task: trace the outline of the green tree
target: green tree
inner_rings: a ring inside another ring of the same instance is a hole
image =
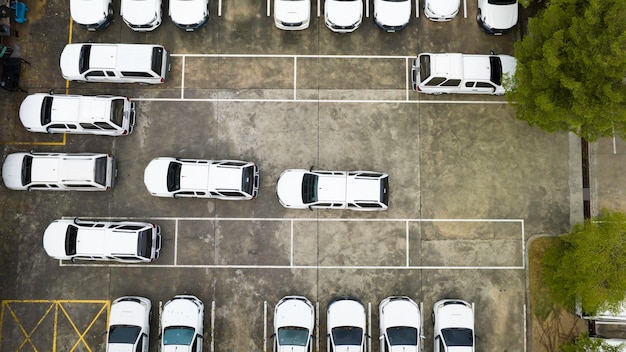
[[[626,214],[604,210],[599,217],[574,226],[571,233],[560,236],[557,244],[548,248],[542,260],[544,267],[544,281],[554,302],[568,309],[573,310],[577,301],[586,313],[593,313],[606,310],[618,312],[626,296]]]
[[[626,0],[550,0],[545,8],[527,23],[529,34],[515,44],[515,54],[518,64],[507,98],[516,109],[516,117],[549,132],[570,131],[591,141],[599,137],[617,135],[626,138]]]
[[[572,341],[560,346],[560,352],[619,352],[623,351],[622,346],[613,346],[609,345],[601,339],[590,338],[588,334],[583,334],[576,339],[576,341]]]

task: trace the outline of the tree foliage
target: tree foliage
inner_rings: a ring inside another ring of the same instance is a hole
[[[515,107],[518,118],[549,132],[571,131],[591,141],[599,137],[616,135],[626,137],[626,0],[550,0],[545,8],[527,23],[529,34],[515,44],[515,55],[518,62],[513,85],[507,96],[511,104]]]
[[[560,346],[560,352],[619,352],[623,351],[622,346],[611,346],[601,339],[590,338],[588,334],[583,334],[574,341],[569,342],[564,345]]]
[[[560,235],[558,244],[548,248],[543,258],[545,284],[549,290],[551,299],[556,303],[566,308],[573,309],[577,301],[586,313],[594,313],[607,310],[616,312],[622,309],[621,305],[626,296],[626,214],[604,210],[599,217],[574,226],[570,234]]]

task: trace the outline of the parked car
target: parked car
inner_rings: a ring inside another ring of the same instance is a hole
[[[327,348],[328,352],[337,352],[341,351],[362,352],[366,352],[366,318],[365,309],[361,301],[352,297],[336,297],[329,302],[327,309]]]
[[[300,296],[286,296],[276,304],[274,314],[274,343],[273,352],[292,351],[313,352],[313,333],[315,322],[313,305],[307,298]]]
[[[144,183],[149,192],[154,196],[176,198],[180,197],[211,198],[226,200],[249,200],[254,198],[258,195],[259,179],[259,170],[257,165],[252,162],[233,160],[216,160],[188,159],[165,157],[154,158],[144,170]]]
[[[90,221],[77,219],[59,219],[52,222],[46,229],[43,236],[43,246],[46,252],[50,257],[60,260],[82,260],[113,261],[127,263],[151,262],[159,258],[161,246],[161,231],[160,226],[151,223],[122,221]]]
[[[518,0],[478,0],[478,11],[476,19],[480,28],[487,33],[495,35],[501,35],[510,32],[516,25],[518,21]]]
[[[165,352],[201,352],[203,345],[203,328],[204,306],[202,301],[195,296],[191,295],[176,295],[175,297],[164,304],[161,316],[161,331],[160,335],[161,341],[160,351]]]
[[[119,352],[123,351],[142,352],[148,352],[149,345],[151,307],[151,301],[147,298],[135,296],[126,296],[115,299],[111,304],[108,322],[106,348],[106,352]]]
[[[464,352],[475,352],[474,317],[474,306],[466,301],[455,299],[445,299],[434,303],[433,310],[434,338],[434,352],[449,352],[453,351]]]
[[[506,94],[505,79],[512,79],[516,68],[516,61],[514,57],[507,55],[482,55],[451,53],[441,53],[437,54],[427,53],[422,53],[412,62],[411,79],[413,90],[428,94],[447,94],[451,93],[464,94],[479,94],[502,95]]]
[[[135,121],[135,104],[128,97],[103,95],[95,96],[69,95],[56,95],[49,93],[36,93],[27,96],[20,105],[19,116],[21,122],[27,130],[32,132],[86,134],[117,136],[132,134]]]
[[[22,152],[8,155],[3,163],[2,172],[3,181],[6,187],[12,190],[26,190],[77,191],[106,191],[112,189],[117,172],[115,159],[112,155],[95,153],[50,153]]]
[[[303,30],[309,27],[310,22],[311,0],[274,0],[274,19],[276,27],[283,30]]]
[[[281,204],[286,208],[303,209],[325,208],[334,209],[346,209],[366,211],[383,210],[388,209],[389,193],[389,178],[386,173],[370,171],[330,171],[295,169],[288,169],[281,174],[277,183],[277,195]]]
[[[70,0],[70,15],[74,21],[79,27],[92,31],[99,30],[108,27],[114,15],[113,9],[112,0]]]
[[[460,4],[460,0],[424,0],[424,13],[427,18],[433,21],[440,22],[449,21],[453,19],[457,14],[459,10]]]
[[[127,25],[131,29],[138,32],[142,32],[151,31],[157,28],[162,23],[162,0],[121,0],[121,15],[123,20]]]
[[[169,0],[169,14],[172,21],[176,26],[187,31],[195,31],[205,26],[208,20],[209,14],[208,0]]]
[[[355,30],[359,27],[362,21],[363,13],[363,0],[325,0],[324,8],[325,12],[325,23],[328,28],[334,32],[343,33],[353,32]]]
[[[387,352],[404,351],[419,352],[422,350],[423,334],[423,321],[420,307],[411,299],[405,296],[392,296],[386,298],[380,302],[379,307],[380,347],[380,352]]]
[[[75,43],[66,45],[60,56],[60,67],[63,76],[66,80],[84,82],[160,84],[165,82],[167,74],[170,69],[169,54],[163,46],[150,44],[117,44],[95,43]]]
[[[396,32],[406,27],[409,22],[411,14],[411,0],[374,0],[374,20],[376,25],[387,32]]]

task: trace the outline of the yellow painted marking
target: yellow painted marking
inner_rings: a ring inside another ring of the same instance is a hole
[[[66,133],[63,133],[63,136],[62,141],[58,142],[12,142],[0,143],[0,144],[7,145],[25,145],[46,146],[62,146],[66,145]]]
[[[56,352],[57,348],[58,324],[59,308],[77,334],[78,339],[70,351],[75,351],[81,342],[89,351],[93,351],[86,341],[85,336],[106,310],[106,323],[108,327],[108,318],[110,311],[110,300],[2,300],[2,308],[0,312],[0,349],[2,345],[2,324],[4,321],[4,313],[6,308],[21,331],[25,338],[17,349],[19,352],[28,344],[32,347],[33,351],[38,352],[31,338],[33,334],[39,327],[52,310],[53,306],[54,308],[53,338],[52,345],[52,352]],[[49,303],[50,305],[44,314],[39,320],[33,329],[28,333],[9,304],[41,304],[43,303]],[[102,304],[102,306],[96,315],[82,333],[80,331],[69,315],[69,314],[63,306],[65,303],[96,304]]]

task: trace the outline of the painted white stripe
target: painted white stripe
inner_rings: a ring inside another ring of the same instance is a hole
[[[371,302],[368,302],[368,330],[367,334],[371,337],[371,325],[372,327],[371,318]],[[367,340],[368,344],[368,348],[366,349],[371,352],[372,348],[371,347],[371,338],[368,338]]]
[[[294,264],[294,231],[293,227],[294,223],[293,221],[290,221],[290,266],[293,266]]]
[[[263,340],[263,351],[266,352],[267,350],[267,322],[268,318],[267,313],[267,301],[264,301],[264,322],[263,329],[264,327]]]
[[[270,0],[266,0],[266,14],[268,18],[271,14],[270,4]]]
[[[221,17],[222,13],[222,0],[219,0],[218,5],[218,17]]]
[[[406,266],[409,267],[410,267],[410,259],[409,246],[410,248],[409,241],[409,221],[406,221],[405,225],[406,243]]]
[[[406,101],[409,101],[410,81],[409,70],[409,60],[408,56],[405,60],[405,79]]]
[[[365,0],[364,3],[365,1],[366,13],[366,18],[369,18],[369,0]]]
[[[317,17],[319,18],[321,15],[321,0],[317,0]]]
[[[416,18],[419,18],[419,0],[415,0],[415,4],[416,8],[415,10],[416,14]]]
[[[382,100],[378,99],[374,100],[362,99],[363,100],[347,99],[343,100],[339,99],[269,99],[247,99],[225,98],[187,98],[183,99],[179,98],[151,98],[133,97],[132,100],[137,101],[173,102],[179,102],[183,101],[194,102],[239,102],[294,103],[353,103],[394,104],[479,104],[494,104],[505,105],[509,103],[505,100],[494,100],[490,101],[474,100],[455,101],[447,100],[391,100]]]
[[[300,58],[317,58],[315,59],[324,58],[335,59],[339,58],[352,59],[397,59],[414,58],[415,55],[406,56],[394,55],[384,56],[386,55],[330,55],[318,54],[320,55],[304,54],[291,55],[283,54],[170,54],[171,57],[204,57],[211,58],[215,57],[226,58],[291,58],[295,57]]]
[[[181,67],[182,65],[181,72],[181,93],[180,95],[181,99],[184,99],[185,81],[185,65],[186,61],[184,56],[182,62]]]
[[[319,303],[320,302],[316,301],[316,324],[315,328],[316,346],[316,351],[319,351],[320,349],[320,344],[319,321]]]
[[[381,218],[373,218],[369,219],[363,218],[291,218],[287,217],[283,218],[260,218],[238,217],[91,217],[88,219],[113,220],[111,219],[126,220],[136,220],[140,219],[177,221],[176,220],[190,221],[188,220],[197,221],[201,220],[210,221],[309,221],[332,222],[416,222],[484,222],[507,223],[524,223],[524,219],[456,219],[440,219],[418,218],[391,218],[387,219]],[[76,217],[61,217],[64,219],[73,219]]]
[[[152,268],[181,268],[204,269],[302,269],[325,270],[419,270],[525,270],[524,266],[412,266],[408,267],[404,266],[350,266],[332,265],[328,266],[284,265],[192,265],[183,264],[179,265],[155,264],[149,264],[145,265],[139,264],[107,263],[96,263],[74,264],[61,262],[60,267],[72,267],[76,266],[85,267],[122,267],[127,268],[131,267]]]
[[[297,57],[294,57],[293,60],[293,66],[294,64],[293,72],[294,76],[293,81],[293,100],[297,100]]]
[[[523,337],[524,343],[523,341],[524,351],[527,351],[527,326],[526,309],[526,305],[524,302],[523,307]]]
[[[467,0],[465,0],[463,1],[464,7],[464,18],[467,18]]]
[[[212,301],[211,308],[211,319],[210,317],[211,323],[211,333],[210,352],[214,352],[214,348],[215,336],[214,332],[215,330],[215,317],[216,305],[215,301]]]
[[[174,265],[177,265],[177,258],[178,240],[178,229],[179,221],[177,218],[175,221],[175,231],[174,236],[175,234],[174,241]]]

